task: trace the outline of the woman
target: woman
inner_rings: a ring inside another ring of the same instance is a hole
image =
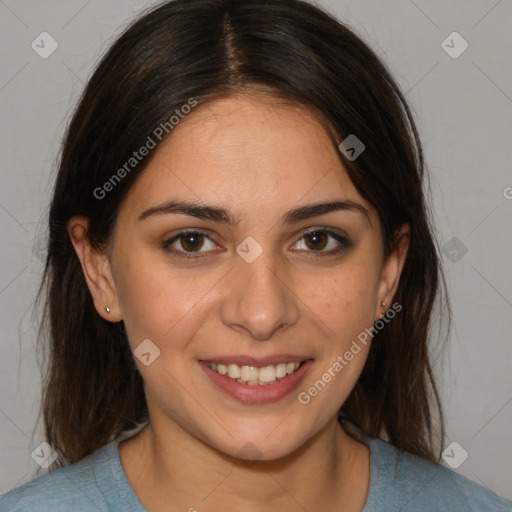
[[[511,511],[512,503],[440,466],[436,442],[443,439],[442,416],[428,355],[429,325],[442,280],[422,189],[424,169],[420,143],[411,114],[396,84],[372,51],[345,26],[310,4],[296,0],[173,0],[151,11],[126,30],[106,54],[88,84],[66,134],[50,214],[50,237],[46,273],[50,355],[43,405],[47,439],[58,457],[54,466],[64,466],[3,496],[1,510],[114,510],[131,511],[302,510],[387,511],[396,510]]]

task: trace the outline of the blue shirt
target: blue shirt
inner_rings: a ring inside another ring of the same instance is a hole
[[[458,512],[512,512],[512,501],[500,497],[489,490],[463,477],[450,469],[398,450],[390,444],[378,439],[366,438],[365,442],[370,448],[370,484],[366,503],[362,512],[433,512],[437,511]],[[71,511],[106,512],[146,512],[134,493],[124,473],[117,448],[119,438],[77,463],[39,477],[0,497],[0,512],[67,512]]]

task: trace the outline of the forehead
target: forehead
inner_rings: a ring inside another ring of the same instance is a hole
[[[214,203],[246,217],[249,211],[261,217],[265,214],[279,214],[298,203],[345,199],[356,200],[370,209],[370,205],[359,195],[343,167],[333,143],[324,125],[314,113],[305,107],[288,103],[276,97],[248,94],[243,94],[212,100],[197,107],[181,121],[155,151],[151,161],[130,191],[125,203],[133,210],[140,210],[153,203],[163,202],[172,197]]]

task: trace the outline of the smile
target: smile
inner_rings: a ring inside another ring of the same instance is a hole
[[[242,356],[217,358],[213,361],[206,359],[197,362],[205,373],[214,387],[236,400],[245,404],[261,404],[273,402],[283,399],[288,396],[298,387],[313,364],[315,359],[303,359],[303,357],[290,355],[287,357],[283,355],[257,359]]]
[[[235,363],[228,364],[205,362],[207,366],[218,374],[229,377],[237,382],[255,386],[256,385],[271,385],[292,374],[300,367],[301,363],[297,362],[280,363],[275,365],[268,365],[260,367],[234,364]]]

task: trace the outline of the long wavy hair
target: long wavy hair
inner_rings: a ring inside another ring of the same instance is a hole
[[[432,460],[440,460],[435,444],[444,437],[442,412],[432,370],[430,335],[437,305],[445,289],[425,191],[426,173],[421,145],[412,114],[396,82],[374,52],[342,22],[312,4],[299,0],[172,0],[151,9],[125,29],[101,59],[86,86],[66,130],[49,215],[48,253],[39,296],[45,309],[39,338],[44,350],[42,409],[47,440],[59,455],[54,468],[76,462],[148,419],[142,379],[134,362],[122,323],[111,323],[98,316],[66,228],[73,215],[86,215],[90,221],[88,237],[94,248],[107,248],[121,202],[149,161],[154,150],[109,188],[108,197],[101,198],[98,192],[157,128],[192,98],[199,102],[245,91],[261,90],[312,110],[327,127],[336,148],[349,134],[355,134],[367,147],[355,161],[339,150],[339,158],[359,193],[374,206],[380,218],[384,257],[393,250],[397,229],[404,223],[410,223],[410,245],[395,299],[404,309],[375,336],[365,367],[355,387],[340,409],[340,423],[371,436],[383,438],[398,448]]]

